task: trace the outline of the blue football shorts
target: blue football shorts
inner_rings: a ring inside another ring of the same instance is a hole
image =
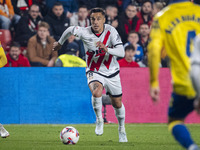
[[[172,93],[170,102],[168,110],[168,116],[173,118],[184,119],[188,114],[194,110],[193,101],[194,103],[194,97],[193,99],[189,99],[185,96],[177,95],[179,94]]]

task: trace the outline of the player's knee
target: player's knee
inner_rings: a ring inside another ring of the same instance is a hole
[[[121,101],[112,101],[112,106],[115,108],[121,108],[122,106],[122,105]]]
[[[171,133],[173,129],[176,125],[183,124],[184,124],[183,120],[170,120],[168,123],[168,129]]]
[[[95,97],[101,97],[102,95],[102,91],[97,89],[93,91],[92,92],[92,96]]]

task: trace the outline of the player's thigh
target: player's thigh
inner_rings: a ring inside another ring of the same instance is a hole
[[[172,93],[172,94],[168,110],[168,115],[169,119],[168,121],[169,123],[173,121],[180,120],[180,121],[184,121],[184,120],[188,114],[194,110],[194,106],[193,105],[194,99],[189,99],[185,96],[178,95],[174,93]]]
[[[91,72],[87,73],[87,79],[88,85],[93,96],[96,97],[100,97],[102,96],[103,86],[104,82],[102,77],[99,75],[95,73]]]
[[[106,91],[106,94],[111,96],[114,97],[118,97],[122,96],[122,90],[121,83],[120,79],[119,74],[111,78],[106,78],[105,76],[104,81],[104,87]]]
[[[120,79],[119,74],[114,77],[110,78],[105,78],[105,83],[104,88],[105,86],[106,94],[108,94],[110,96],[112,105],[117,108],[120,108],[121,107],[121,103],[122,91],[121,83]]]

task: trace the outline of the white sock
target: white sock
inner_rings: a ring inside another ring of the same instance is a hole
[[[188,150],[199,150],[198,146],[195,144],[193,144],[189,146]]]
[[[97,120],[102,120],[102,97],[98,97],[98,98],[92,96],[92,103],[95,114],[96,114]]]
[[[124,129],[125,129],[125,108],[122,102],[122,107],[120,108],[114,108],[116,117],[117,117],[119,126],[119,130]]]

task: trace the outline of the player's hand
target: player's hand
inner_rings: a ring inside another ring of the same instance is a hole
[[[194,107],[198,115],[199,114],[200,116],[200,98],[196,98],[198,99],[195,99],[194,103]]]
[[[118,27],[118,21],[116,20],[114,20],[111,25],[116,28]]]
[[[54,42],[53,45],[53,49],[51,50],[55,51],[59,51],[57,50],[61,49],[62,45],[60,43],[56,42]]]
[[[159,87],[155,87],[157,88],[151,88],[150,91],[150,95],[154,103],[158,103],[160,100],[160,91]]]
[[[47,67],[53,67],[55,62],[54,59],[51,59],[47,65]]]
[[[108,51],[107,47],[101,42],[99,40],[96,44],[96,48],[97,47],[105,51],[105,52],[109,52]]]
[[[10,15],[8,16],[10,20],[12,20],[14,16],[15,15]]]

